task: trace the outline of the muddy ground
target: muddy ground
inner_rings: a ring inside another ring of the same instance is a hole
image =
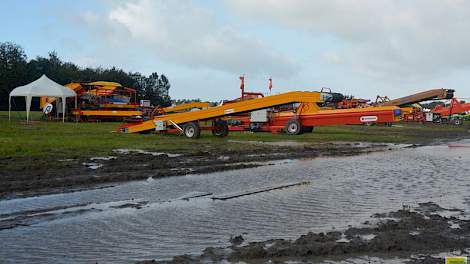
[[[171,153],[159,153],[157,145],[154,150],[124,152],[114,151],[107,157],[86,157],[60,154],[60,149],[57,150],[58,155],[24,156],[0,157],[0,198],[18,197],[77,190],[108,187],[117,182],[146,179],[150,177],[156,178],[197,173],[205,173],[259,166],[264,163],[271,161],[284,159],[313,158],[320,156],[337,156],[354,155],[367,152],[387,150],[389,145],[383,144],[364,144],[341,142],[332,143],[324,142],[302,142],[298,141],[266,142],[229,141],[215,144],[195,144],[193,148],[186,146],[181,148],[174,146],[182,151]],[[420,145],[434,144],[468,138],[470,129],[416,129],[412,126],[407,129],[393,132],[387,130],[375,132],[407,137],[404,143]]]
[[[289,145],[284,142],[280,144],[252,142],[247,143],[229,142],[223,148],[208,146],[204,149],[195,150],[191,152],[175,153],[161,153],[147,150],[117,149],[110,156],[86,158],[73,157],[62,159],[47,157],[14,157],[0,158],[1,175],[0,180],[0,198],[6,198],[69,191],[74,191],[92,188],[103,188],[109,186],[113,183],[134,180],[200,173],[205,173],[253,167],[269,164],[269,161],[286,159],[311,158],[322,156],[344,156],[370,152],[387,150],[391,146],[386,144],[332,143],[324,143],[308,144],[293,142]],[[248,144],[246,151],[241,148],[231,148],[231,144]]]
[[[367,221],[359,227],[351,227],[344,231],[335,231],[324,233],[309,233],[294,240],[275,239],[266,241],[245,243],[244,238],[240,236],[230,238],[231,246],[216,248],[211,247],[207,248],[198,256],[183,255],[175,256],[172,260],[159,262],[154,260],[138,262],[139,264],[156,263],[174,264],[189,263],[217,263],[226,262],[237,263],[241,261],[247,263],[290,263],[294,261],[298,263],[314,263],[324,260],[338,260],[366,256],[380,256],[385,259],[398,256],[408,263],[444,263],[443,259],[432,255],[447,252],[455,252],[459,255],[466,256],[470,247],[470,221],[463,211],[455,209],[445,209],[434,203],[420,203],[416,209],[406,208],[385,214],[377,214],[373,216],[374,221]]]

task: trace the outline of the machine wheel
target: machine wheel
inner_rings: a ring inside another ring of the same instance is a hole
[[[302,128],[302,132],[305,133],[309,133],[313,132],[314,128],[313,126],[303,126]]]
[[[200,128],[198,123],[194,122],[189,122],[183,126],[183,131],[184,135],[188,138],[195,139],[200,137]]]
[[[300,122],[296,119],[290,119],[285,126],[285,130],[286,134],[291,135],[298,135],[302,133],[302,128]]]
[[[212,133],[214,136],[221,137],[225,137],[228,135],[229,131],[229,129],[226,121],[220,120],[213,122],[214,130],[213,128]]]
[[[453,120],[452,121],[453,125],[459,126],[463,124],[463,120],[461,119],[455,119]]]

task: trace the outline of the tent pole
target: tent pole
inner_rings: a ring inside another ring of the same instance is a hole
[[[9,121],[11,121],[11,96],[9,96]]]
[[[75,95],[75,110],[77,110],[77,95]],[[71,118],[75,118],[75,121],[78,122],[78,120],[77,115],[74,115],[76,116]],[[73,115],[73,112],[72,113]]]
[[[29,117],[30,114],[31,100],[32,99],[31,96],[26,96],[26,103],[27,119],[27,123],[28,123],[30,118]]]
[[[65,121],[65,110],[66,102],[65,97],[62,97],[62,120],[64,124]]]

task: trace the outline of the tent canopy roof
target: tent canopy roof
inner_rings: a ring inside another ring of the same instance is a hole
[[[40,78],[26,85],[22,86],[16,88],[11,91],[10,96],[25,96],[36,97],[40,96],[59,97],[73,97],[77,94],[72,90],[65,87],[49,79],[46,75],[42,75]]]
[[[105,86],[118,87],[122,87],[122,85],[116,82],[100,81],[97,81],[93,82],[87,83],[88,85]]]

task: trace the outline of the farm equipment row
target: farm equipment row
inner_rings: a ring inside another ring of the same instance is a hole
[[[75,82],[65,85],[77,93],[79,101],[78,108],[69,107],[68,112],[73,114],[76,120],[87,121],[102,120],[127,121],[117,129],[123,133],[145,133],[154,131],[160,133],[181,133],[190,138],[198,138],[203,130],[210,130],[214,136],[223,137],[231,131],[269,132],[274,133],[284,132],[292,136],[313,131],[316,126],[390,124],[401,121],[430,121],[438,123],[459,125],[470,116],[470,103],[461,102],[454,98],[454,89],[433,89],[392,100],[387,97],[377,96],[376,102],[336,93],[327,88],[323,88],[319,91],[296,91],[267,96],[257,92],[245,92],[244,77],[241,76],[241,97],[223,102],[215,106],[205,102],[193,102],[167,107],[153,107],[148,100],[142,100],[138,103],[136,90],[122,86],[118,83],[101,81],[97,82]],[[453,99],[448,107],[439,105],[426,113],[419,103],[424,101]],[[55,98],[41,98],[41,108],[54,102]]]
[[[198,138],[203,130],[210,130],[214,136],[224,137],[231,131],[270,132],[274,133],[283,132],[290,135],[297,135],[307,132],[312,132],[315,126],[389,124],[400,121],[412,119],[418,121],[426,120],[424,114],[418,103],[431,100],[444,100],[453,98],[454,90],[441,88],[429,90],[392,100],[387,97],[377,97],[376,103],[371,103],[367,100],[344,96],[339,93],[333,93],[330,89],[324,88],[318,92],[290,92],[267,96],[260,93],[246,92],[244,88],[244,76],[240,80],[241,97],[234,100],[226,101],[219,105],[211,107],[207,105],[192,105],[188,104],[174,107],[182,111],[172,113],[168,111],[157,111],[146,120],[142,120],[136,123],[125,123],[117,131],[125,133],[144,133],[154,131],[161,133],[181,133],[190,138]],[[442,120],[457,120],[453,112],[467,112],[467,104],[461,105],[454,99],[450,111],[435,109],[435,116],[439,115]]]
[[[324,106],[344,99],[342,95],[329,92],[290,92],[267,96],[256,93],[246,93],[242,88],[242,98],[226,102],[220,105],[195,111],[176,113],[169,113],[155,116],[151,119],[137,123],[130,123],[124,124],[119,128],[119,132],[128,133],[143,133],[153,131],[165,133],[182,133],[189,138],[198,138],[202,130],[210,130],[214,136],[224,137],[231,131],[251,131],[260,132],[264,131],[277,132],[283,131],[291,135],[296,135],[306,132],[311,132],[315,126],[366,124],[390,124],[400,120],[401,111],[399,107],[393,106],[388,106],[342,109],[335,109]]]

